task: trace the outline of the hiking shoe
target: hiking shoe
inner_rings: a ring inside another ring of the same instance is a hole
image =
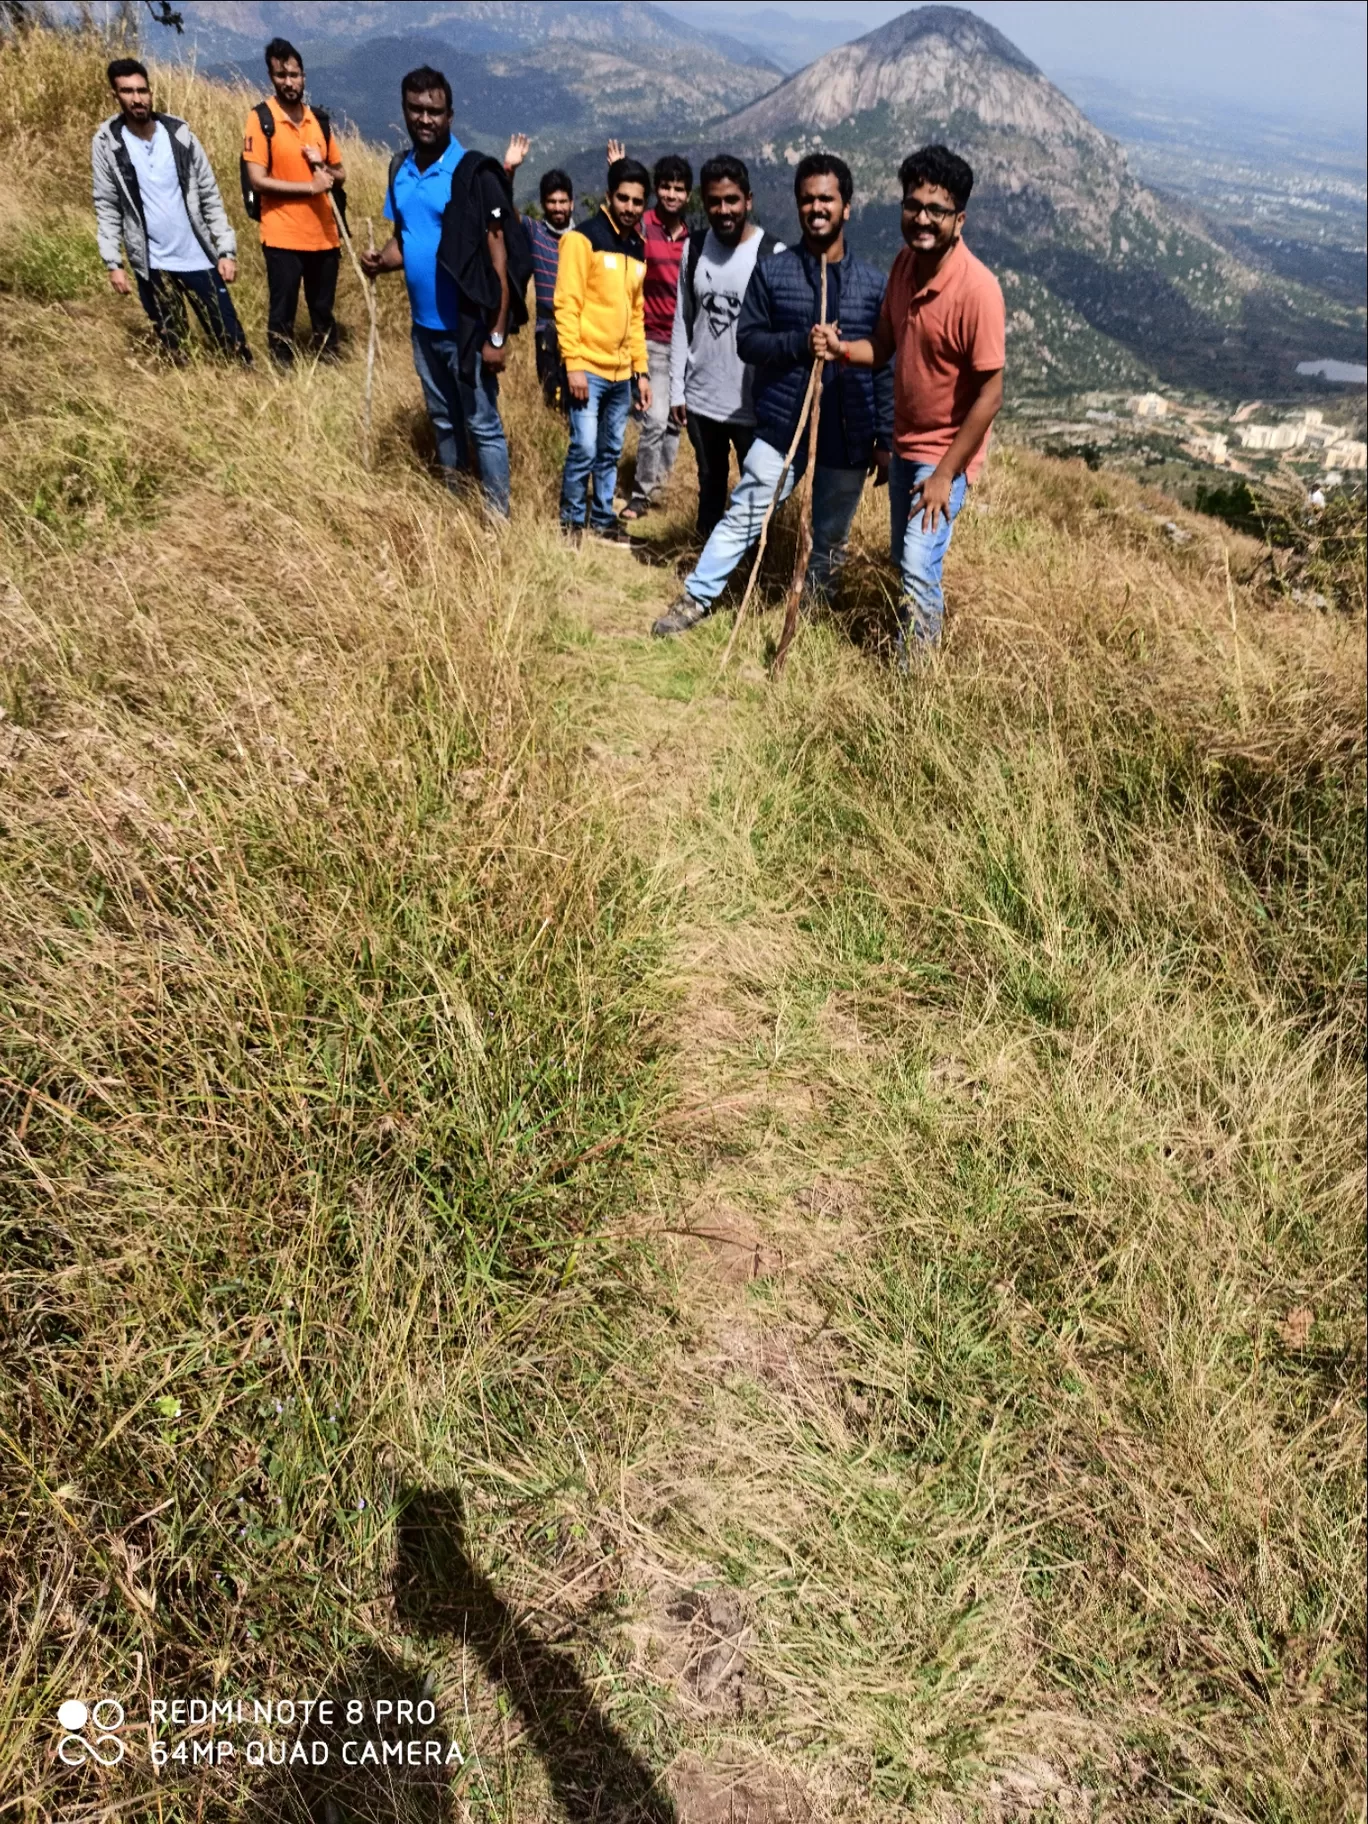
[[[710,613],[709,606],[684,593],[668,612],[653,622],[652,634],[657,637],[671,637],[682,633],[694,626]]]
[[[630,547],[633,543],[630,534],[624,526],[615,522],[611,527],[589,527],[590,536],[602,542],[617,546]]]

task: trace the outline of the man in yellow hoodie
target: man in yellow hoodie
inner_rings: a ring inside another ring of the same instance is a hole
[[[609,166],[606,204],[586,222],[562,235],[554,300],[557,337],[565,365],[570,396],[570,443],[563,474],[560,514],[562,528],[577,538],[586,526],[592,534],[616,543],[631,542],[612,507],[616,476],[635,381],[638,411],[650,408],[650,389],[644,319],[645,246],[638,231],[650,180],[645,166],[624,156]],[[587,495],[590,477],[594,483],[592,505]]]

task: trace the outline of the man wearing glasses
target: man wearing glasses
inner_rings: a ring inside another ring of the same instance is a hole
[[[871,339],[843,342],[838,324],[813,331],[813,351],[855,366],[880,366],[894,356],[894,452],[890,466],[892,555],[902,577],[898,662],[905,669],[912,653],[924,654],[940,643],[944,611],[941,571],[954,520],[985,459],[990,427],[1002,404],[1005,357],[1005,313],[1001,288],[992,274],[963,244],[962,232],[974,175],[967,163],[942,145],[930,145],[910,155],[901,166],[903,248],[893,265],[878,325]]]

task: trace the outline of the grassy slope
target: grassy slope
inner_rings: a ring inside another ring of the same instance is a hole
[[[97,62],[41,37],[3,56],[0,364],[4,1060],[4,1557],[11,1596],[0,1789],[24,1817],[304,1817],[306,1795],[284,1776],[169,1767],[155,1790],[142,1753],[105,1783],[55,1764],[51,1712],[73,1690],[147,1694],[433,1693],[472,1761],[445,1785],[361,1780],[334,1795],[348,1818],[596,1815],[635,1792],[640,1816],[1339,1818],[1358,1808],[1363,1662],[1361,1241],[1362,624],[1272,608],[1229,577],[1211,524],[1175,548],[1162,501],[1003,450],[951,555],[955,641],[933,678],[904,690],[831,627],[807,632],[778,691],[751,658],[719,678],[723,624],[667,648],[639,637],[672,580],[615,552],[566,554],[552,532],[557,439],[520,364],[507,390],[519,519],[500,541],[425,480],[400,296],[387,294],[376,473],[355,465],[357,367],[292,380],[158,369],[90,261],[84,148],[103,103]],[[522,1672],[453,1603],[456,1533],[517,1614]],[[241,108],[168,74],[226,178]],[[862,509],[848,603],[877,616],[880,501]],[[381,165],[355,149],[357,217],[376,207]],[[265,299],[247,243],[241,306],[258,343]],[[657,544],[676,548],[688,521],[684,475]]]

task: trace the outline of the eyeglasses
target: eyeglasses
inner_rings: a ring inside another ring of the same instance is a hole
[[[906,201],[903,205],[903,213],[915,221],[924,216],[934,223],[940,223],[957,215],[959,211],[952,207]]]

